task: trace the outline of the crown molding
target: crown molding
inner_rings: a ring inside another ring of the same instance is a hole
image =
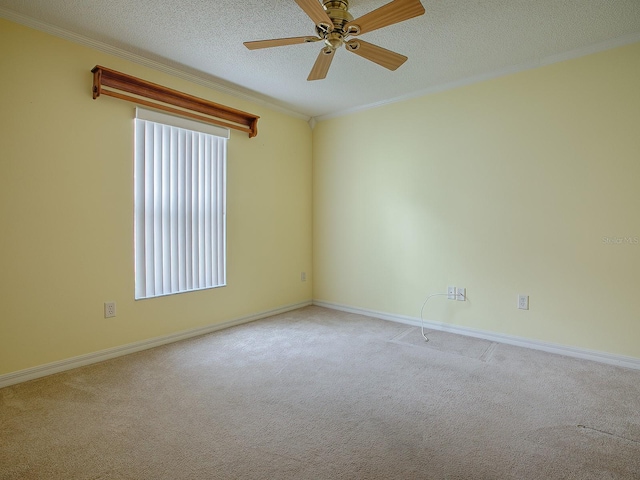
[[[470,85],[516,73],[586,56],[592,54],[640,42],[640,33],[634,33],[570,51],[541,58],[534,61],[511,66],[458,80],[434,86],[404,95],[381,101],[335,112],[315,117],[316,122],[349,115],[360,112],[433,94],[455,89],[461,87]]]
[[[193,74],[161,62],[147,58],[66,30],[9,10],[0,6],[0,17],[14,22],[118,57],[223,93],[264,106],[268,108],[308,122],[312,130],[317,122],[352,114],[462,87],[516,73],[557,63],[640,42],[640,33],[635,33],[611,39],[567,52],[540,58],[536,60],[488,72],[447,83],[436,85],[401,96],[313,117],[297,112],[268,100],[256,94],[245,91],[239,86],[232,87],[203,76]]]
[[[264,106],[268,108],[302,120],[309,121],[310,117],[269,101],[256,95],[243,90],[239,87],[233,87],[217,82],[210,78],[190,73],[175,67],[122,49],[58,27],[12,11],[0,6],[0,17],[21,25],[100,51],[173,76],[232,96]]]

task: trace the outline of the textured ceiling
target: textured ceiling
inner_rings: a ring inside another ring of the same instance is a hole
[[[426,15],[362,35],[362,39],[408,56],[409,60],[394,73],[341,48],[336,54],[326,80],[308,82],[306,78],[321,47],[320,42],[250,51],[243,46],[243,41],[307,35],[315,35],[313,23],[293,0],[135,0],[0,0],[0,15],[47,30],[70,32],[175,68],[308,117],[328,116],[448,87],[605,48],[640,41],[640,0],[422,0]],[[356,18],[384,4],[388,0],[350,0],[350,12]]]

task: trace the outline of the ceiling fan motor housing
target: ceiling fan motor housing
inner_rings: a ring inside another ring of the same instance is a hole
[[[345,32],[344,27],[347,23],[353,20],[353,16],[348,12],[349,4],[348,0],[323,0],[323,6],[333,23],[333,29],[331,32],[323,31],[320,27],[316,27],[319,36],[323,38],[326,45],[333,51],[343,45]]]
[[[333,23],[334,31],[337,30],[344,32],[344,26],[349,22],[353,20],[353,16],[348,12],[349,4],[348,0],[325,0],[323,5]]]

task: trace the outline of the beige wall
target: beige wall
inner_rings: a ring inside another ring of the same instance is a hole
[[[424,318],[465,327],[640,358],[640,43],[368,111],[320,122],[314,130],[314,300],[417,318],[422,302],[429,293],[444,292],[449,284],[466,287],[470,302],[460,303],[436,297],[429,301]],[[530,294],[530,311],[516,310],[517,294]],[[620,243],[607,243],[606,237],[628,238]]]
[[[311,131],[305,121],[37,31],[0,19],[0,340],[0,374],[18,370],[137,341],[222,322],[311,300],[311,282],[300,283],[301,270],[311,275]],[[228,158],[228,287],[134,302],[133,241],[133,104],[106,97],[91,100],[92,68],[96,63],[261,116],[258,137],[251,139],[245,134],[232,130]],[[117,318],[103,319],[104,301],[117,301]]]

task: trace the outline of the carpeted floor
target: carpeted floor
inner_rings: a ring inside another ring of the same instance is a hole
[[[308,307],[260,321],[0,390],[0,479],[538,479],[640,479],[640,372],[441,332],[430,332],[431,342],[425,343],[418,328],[316,307]]]

